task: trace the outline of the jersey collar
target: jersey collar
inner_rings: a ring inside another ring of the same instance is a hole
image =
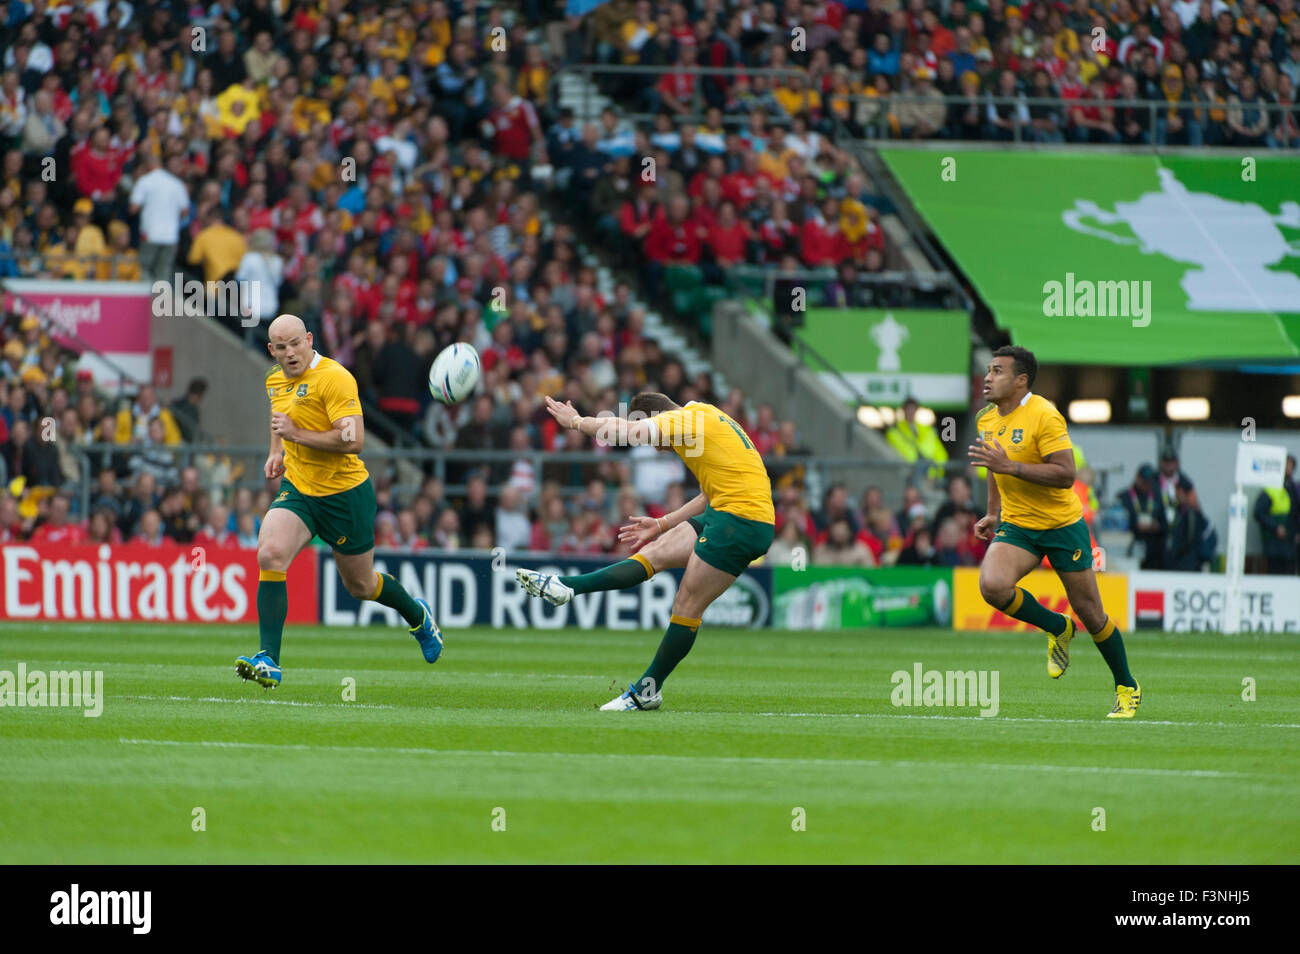
[[[313,357],[308,366],[308,370],[312,370],[315,369],[321,360],[322,356],[313,349]]]
[[[1017,408],[1024,407],[1033,396],[1033,392],[1027,392],[1017,406]],[[995,404],[994,408],[997,412],[999,418],[1003,418],[1010,415],[1014,410],[1006,415],[1003,415],[999,409],[998,411]]]

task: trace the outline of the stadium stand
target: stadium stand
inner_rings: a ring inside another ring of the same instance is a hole
[[[259,348],[240,318],[295,312],[315,334],[318,349],[349,366],[387,439],[455,449],[561,450],[573,446],[538,406],[547,392],[589,407],[614,407],[645,387],[722,405],[773,459],[802,450],[794,425],[687,368],[644,332],[648,308],[689,316],[692,332],[706,336],[714,302],[765,292],[765,273],[777,268],[818,274],[827,304],[897,304],[900,292],[859,282],[917,256],[845,137],[1295,146],[1300,28],[1293,0],[1044,4],[836,2],[649,3],[613,0],[567,20],[559,4],[404,3],[231,0],[205,5],[11,2],[1,34],[0,277],[136,281],[184,276],[254,285],[261,293],[224,321]],[[201,387],[166,409],[149,388],[103,394],[36,311],[10,300],[0,366],[1,539],[142,539],[254,546],[266,487],[223,492],[220,465],[179,466],[173,448],[200,435]],[[380,491],[384,542],[397,546],[527,546],[579,553],[619,553],[611,528],[632,511],[661,509],[684,491],[685,471],[651,483],[626,464],[581,468],[552,480],[520,464],[448,474],[466,496],[450,501],[436,478],[405,499]],[[778,483],[778,545],[809,547],[815,559],[975,565],[979,558],[964,509],[939,521],[919,498],[891,514],[875,487],[853,504],[834,486],[815,502],[797,482]],[[472,341],[483,355],[483,393],[453,409],[431,402],[424,382],[434,354],[452,340]],[[121,445],[97,453],[91,511],[78,513],[77,465],[39,434],[51,419],[65,442]],[[575,63],[606,64],[597,86],[608,106],[587,116],[559,103],[558,82]]]

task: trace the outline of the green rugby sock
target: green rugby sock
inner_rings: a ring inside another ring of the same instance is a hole
[[[701,620],[672,615],[665,635],[649,667],[643,675],[635,684],[636,689],[641,693],[649,695],[660,690],[667,677],[689,652],[694,643]]]
[[[1092,635],[1095,644],[1112,672],[1116,684],[1135,688],[1137,684],[1129,669],[1124,645],[1121,634],[1110,617],[1100,631]]]
[[[1004,614],[1039,628],[1052,635],[1059,635],[1065,632],[1068,624],[1065,616],[1045,608],[1028,591],[1021,587],[1017,587],[1016,595],[1008,606],[1001,609]]]
[[[384,573],[377,573],[378,583],[376,591],[369,599],[398,611],[412,629],[423,623],[424,610],[392,575]]]
[[[260,649],[268,654],[278,667],[279,663],[284,623],[287,617],[288,602],[286,576],[284,572],[262,570],[259,574],[259,581],[256,597],[260,642]]]
[[[617,563],[586,574],[558,577],[559,581],[572,589],[577,594],[630,587],[648,580],[653,572],[647,560],[638,554]]]

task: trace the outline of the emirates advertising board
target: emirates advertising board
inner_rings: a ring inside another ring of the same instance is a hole
[[[255,550],[192,547],[187,545],[64,545],[13,543],[0,548],[0,619],[16,621],[256,623],[256,594],[259,574]],[[288,574],[289,623],[309,623],[317,620],[316,552],[308,548],[296,559]]]

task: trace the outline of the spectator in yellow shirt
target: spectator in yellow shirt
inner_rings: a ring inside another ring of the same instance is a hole
[[[624,22],[621,33],[624,63],[632,65],[639,63],[641,51],[656,33],[658,28],[653,16],[651,3],[647,0],[638,0],[633,17]]]
[[[191,245],[188,261],[191,265],[202,265],[205,281],[212,283],[225,277],[236,269],[247,250],[247,243],[243,235],[226,223],[220,205],[214,205],[204,213],[203,226]]]
[[[100,280],[139,281],[142,277],[137,253],[130,245],[130,229],[126,223],[116,220],[108,224],[108,238],[109,242],[108,255],[100,261],[96,277]]]
[[[532,44],[526,48],[524,64],[520,70],[515,89],[521,97],[537,104],[545,101],[550,77],[550,73],[545,63],[542,47]]]
[[[789,177],[789,159],[797,154],[785,142],[785,130],[780,124],[774,124],[769,129],[767,148],[759,156],[759,170],[777,181],[782,181]]]
[[[774,91],[773,95],[785,111],[788,116],[794,116],[800,113],[821,111],[821,95],[817,90],[809,88],[807,79],[803,74],[787,76],[783,85]]]

